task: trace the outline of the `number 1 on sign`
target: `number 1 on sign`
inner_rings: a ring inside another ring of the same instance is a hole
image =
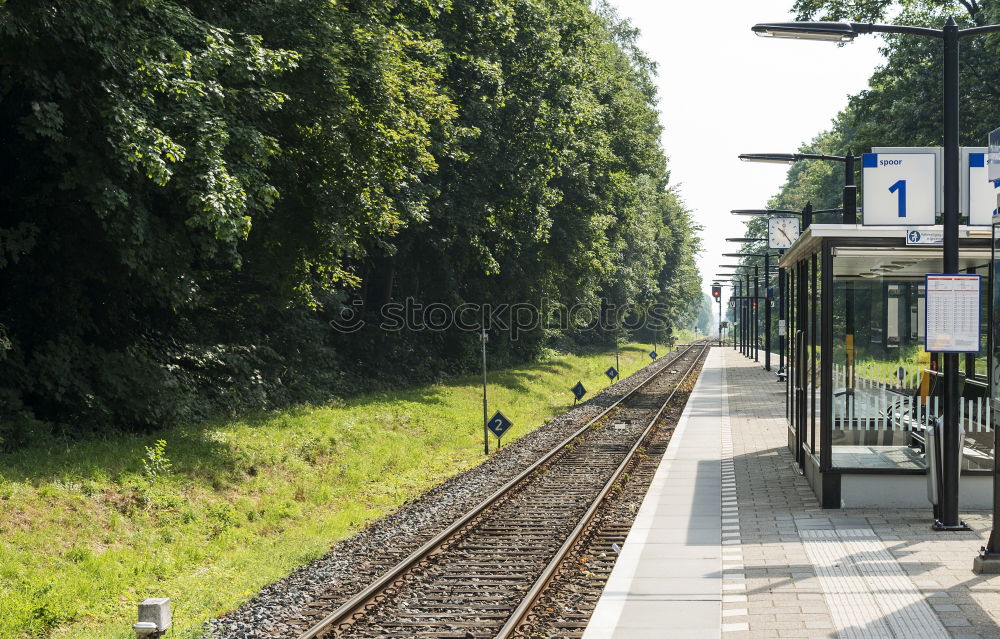
[[[899,180],[887,189],[892,193],[897,193],[898,203],[898,217],[902,218],[906,217],[906,180]]]

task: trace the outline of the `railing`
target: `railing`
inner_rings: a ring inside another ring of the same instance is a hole
[[[834,396],[833,401],[833,428],[840,430],[875,430],[924,431],[941,413],[940,397],[933,392],[924,396],[918,391],[925,370],[921,365],[877,363],[855,366],[854,388],[849,392],[847,388],[846,366],[833,365]],[[991,408],[988,396],[963,397],[959,404],[959,417],[964,432],[990,432],[992,421]]]

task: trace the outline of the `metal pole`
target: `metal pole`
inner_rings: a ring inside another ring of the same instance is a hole
[[[764,352],[765,350],[764,370],[771,371],[771,337],[770,339],[771,313],[770,305],[771,299],[769,293],[770,289],[769,285],[770,281],[769,277],[770,255],[764,254],[764,283],[765,297],[764,302],[765,306],[764,315]]]
[[[736,305],[739,298],[739,281],[738,276],[732,279],[734,295],[732,301],[732,313],[733,325],[729,332],[733,343],[734,352],[738,350],[737,343],[738,342],[739,330],[737,319]]]
[[[751,291],[750,280],[751,276],[749,270],[746,274],[746,282],[744,300],[744,311],[746,328],[745,331],[745,356],[749,358],[751,356],[752,348],[751,340],[753,335],[751,323],[752,321],[752,314],[750,305],[751,301],[750,299]]]
[[[832,468],[833,401],[833,342],[833,279],[833,257],[829,240],[823,240],[821,251],[820,295],[821,299],[820,354],[820,470],[825,473]],[[828,483],[824,481],[822,485],[820,502],[823,508],[841,508],[840,482]],[[815,345],[815,332],[813,332],[813,344]],[[812,282],[816,282],[815,271]],[[813,374],[815,380],[815,370]]]
[[[972,379],[976,376],[976,353],[970,352],[965,354],[965,377],[967,380]],[[976,267],[968,267],[965,272],[969,274],[976,274]]]
[[[755,362],[759,362],[759,273],[758,266],[754,263],[754,275],[753,298],[751,307],[753,320],[753,354]]]
[[[950,16],[943,31],[944,49],[944,205],[943,228],[943,273],[957,273],[959,269],[958,229],[959,223],[959,34],[957,23]],[[942,471],[943,489],[941,497],[941,519],[933,526],[940,530],[968,529],[959,519],[960,427],[958,420],[959,394],[958,353],[945,353],[944,358]]]
[[[795,368],[797,393],[796,454],[796,462],[800,475],[804,470],[804,455],[803,444],[805,440],[806,419],[808,415],[806,396],[809,368],[806,357],[806,338],[810,323],[808,319],[807,288],[806,281],[808,277],[809,262],[802,260],[796,270],[796,341],[794,346],[795,352]]]
[[[488,456],[489,448],[487,405],[487,387],[486,364],[486,343],[488,338],[484,325],[481,332],[482,353],[483,375],[483,423],[484,445],[484,455]]]
[[[845,157],[845,184],[843,192],[843,209],[844,207],[843,220],[843,224],[857,224],[857,188],[855,185],[855,157],[850,149],[848,150]]]
[[[614,334],[616,363],[615,367],[619,374],[616,378],[611,381],[616,382],[620,377],[620,373],[621,371],[619,361],[618,327],[616,322],[616,329]]]
[[[747,352],[748,344],[746,326],[746,301],[749,291],[748,281],[744,278],[741,282],[741,287],[742,293],[739,301],[740,319],[741,346],[740,351],[742,355],[746,356]]]
[[[741,352],[742,346],[742,280],[737,276],[735,280],[737,294],[734,300],[733,310],[734,328],[733,334],[734,342],[734,350]]]
[[[778,273],[779,289],[778,305],[779,321],[779,327],[782,322],[786,322],[784,333],[787,333],[787,318],[785,306],[786,294],[786,272],[784,268],[779,267]],[[778,341],[779,343],[779,375],[787,375],[785,368],[786,335],[779,331]]]
[[[811,202],[806,204],[803,210],[802,215],[802,222],[801,227],[803,232],[811,225],[812,221],[812,213],[813,209]]]
[[[977,571],[977,564],[989,559],[991,564],[1000,559],[1000,464],[997,464],[995,455],[992,475],[993,501],[992,525],[988,542],[982,550],[982,554],[974,564],[974,572],[985,572],[981,569]],[[1000,450],[1000,429],[997,423],[997,417],[1000,413],[1000,404],[993,399],[999,391],[991,385],[991,396],[989,400],[991,411],[990,426],[994,433],[994,451]],[[997,373],[994,368],[998,363],[992,351],[997,346],[995,337],[1000,329],[1000,325],[995,324],[990,327],[988,338],[988,379],[995,380]],[[991,283],[998,275],[996,265],[1000,255],[998,251],[997,225],[993,226],[992,258],[989,272]],[[995,306],[1000,300],[995,299],[993,295],[993,285],[989,291],[989,299],[990,317],[992,317]]]
[[[846,389],[845,400],[849,405],[853,400],[855,349],[854,343],[855,323],[854,313],[855,305],[853,282],[846,280],[845,285],[845,346],[846,374]],[[851,150],[848,150],[845,157],[845,185],[843,194],[844,224],[857,224],[857,188],[855,184],[855,158]]]
[[[721,294],[720,290],[720,295],[717,300],[719,315],[719,346],[721,347],[723,346],[722,325],[723,320],[722,317]]]

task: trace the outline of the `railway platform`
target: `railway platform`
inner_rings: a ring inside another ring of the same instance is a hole
[[[930,509],[822,509],[806,479],[797,473],[788,447],[783,388],[774,375],[730,348],[713,348],[588,626],[583,639],[706,638],[839,637],[843,639],[892,638],[1000,638],[1000,577],[971,573],[973,557],[986,540],[990,524],[988,511],[962,511],[971,532],[932,532]]]

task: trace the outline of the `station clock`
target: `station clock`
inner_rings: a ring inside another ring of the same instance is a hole
[[[771,217],[768,221],[768,247],[772,249],[787,249],[797,240],[800,234],[800,220],[796,217]]]

